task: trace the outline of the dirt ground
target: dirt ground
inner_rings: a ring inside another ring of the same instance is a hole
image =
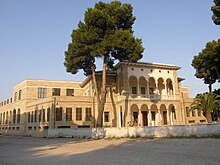
[[[220,139],[213,139],[209,138],[205,139],[129,139],[99,140],[80,140],[60,138],[56,139],[21,137],[2,137],[0,139],[0,165],[74,165],[117,165],[115,164],[124,165],[134,165],[136,164],[153,165],[215,165],[220,164]]]

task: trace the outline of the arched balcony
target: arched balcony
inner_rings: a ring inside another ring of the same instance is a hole
[[[174,95],[174,89],[172,80],[169,78],[166,80],[161,77],[157,79],[156,79],[153,77],[149,77],[149,79],[143,76],[137,78],[137,77],[133,75],[129,77],[129,84],[130,96],[133,98],[139,97],[140,98],[149,98],[154,100],[169,99],[173,99]]]

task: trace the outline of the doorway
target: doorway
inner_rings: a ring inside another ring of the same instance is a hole
[[[167,125],[167,111],[163,111],[163,121],[164,125]]]
[[[143,126],[148,126],[148,112],[146,111],[142,111],[142,120]]]

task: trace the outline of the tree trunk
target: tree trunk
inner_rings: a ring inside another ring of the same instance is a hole
[[[96,127],[103,127],[103,114],[106,101],[106,72],[107,62],[105,57],[103,60],[103,68],[102,79],[102,83],[101,94],[100,103],[98,107],[99,108],[98,110],[98,114],[97,123]]]
[[[95,74],[95,70],[93,66],[92,66],[91,70],[92,68],[92,72],[93,86],[95,91],[95,95],[97,100],[98,107],[98,111],[100,108],[100,97],[98,96],[100,96],[98,92],[98,88]],[[97,126],[97,122],[95,125]]]
[[[205,116],[207,120],[208,123],[212,123],[212,116],[210,111],[207,111]]]
[[[210,82],[208,88],[209,86],[209,92],[212,92],[212,84]]]

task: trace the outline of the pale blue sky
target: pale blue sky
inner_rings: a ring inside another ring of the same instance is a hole
[[[70,36],[73,29],[77,27],[77,23],[84,18],[84,13],[88,7],[93,7],[97,0],[18,0],[0,0],[0,64],[0,73],[1,77],[0,82],[0,101],[12,97],[12,90],[14,85],[26,79],[68,80],[81,81],[85,78],[82,72],[76,75],[72,75],[66,72],[63,65],[64,59],[64,52],[67,48],[68,43],[72,40]],[[212,13],[209,8],[213,5],[213,0],[184,0],[180,1],[174,0],[122,0],[122,2],[132,3],[134,10],[133,14],[137,17],[133,28],[135,36],[142,39],[145,50],[144,56],[140,61],[174,64],[183,68],[178,72],[178,75],[187,79],[182,84],[190,88],[190,92],[192,97],[196,95],[196,93],[208,91],[207,85],[204,85],[202,80],[196,79],[194,75],[195,70],[191,67],[191,63],[193,56],[198,54],[205,46],[207,42],[220,38],[220,26],[215,26],[211,19]],[[220,84],[216,84],[213,88],[219,88]],[[103,2],[111,2],[106,0]]]

